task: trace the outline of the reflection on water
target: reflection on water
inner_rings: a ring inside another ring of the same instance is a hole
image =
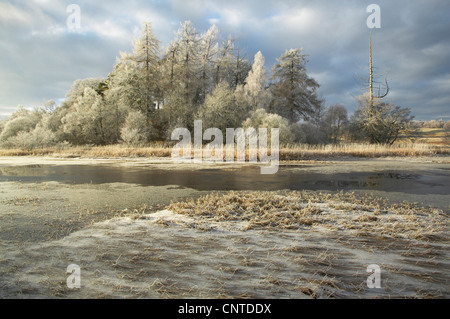
[[[280,167],[279,172],[273,175],[260,175],[260,167],[245,166],[235,170],[208,169],[194,170],[167,170],[151,168],[143,168],[117,167],[93,165],[72,165],[62,166],[40,165],[31,165],[27,166],[0,167],[0,181],[44,182],[51,181],[74,184],[91,183],[95,184],[120,182],[154,186],[175,185],[200,190],[278,190],[283,189],[300,190],[304,189],[313,190],[339,190],[358,189],[375,190],[416,194],[450,194],[450,174],[443,170],[403,171],[373,171],[343,172],[325,173],[290,167]]]
[[[28,165],[26,166],[22,166],[4,167],[0,167],[0,176],[44,176],[46,175],[45,168],[43,165]]]
[[[382,173],[377,173],[370,177],[372,179],[380,178],[384,178],[389,177],[387,178],[401,179],[418,180],[420,177],[420,175],[416,174],[402,173],[388,172],[384,172]]]
[[[324,186],[327,188],[347,189],[350,188],[376,188],[379,184],[375,182],[369,182],[362,180],[358,181],[336,180],[330,180],[322,181],[324,180],[314,181],[314,185],[320,186]]]

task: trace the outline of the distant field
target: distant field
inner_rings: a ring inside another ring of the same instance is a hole
[[[417,136],[416,142],[419,143],[425,143],[433,145],[447,145],[447,147],[450,143],[450,140],[447,134],[448,134],[444,129],[440,128],[421,128]]]

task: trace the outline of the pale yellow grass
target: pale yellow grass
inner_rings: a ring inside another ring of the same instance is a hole
[[[415,142],[419,143],[423,143],[440,146],[445,146],[449,147],[450,145],[450,132],[442,128],[420,128],[416,138]]]
[[[448,217],[442,210],[422,207],[406,202],[399,204],[388,204],[386,200],[368,195],[358,197],[352,193],[325,194],[307,191],[280,191],[278,192],[230,192],[226,194],[209,194],[199,198],[171,204],[166,209],[182,214],[215,222],[233,221],[242,222],[246,225],[243,230],[254,229],[298,229],[302,227],[319,227],[334,231],[351,230],[355,236],[367,235],[418,240],[425,240],[443,238],[445,234],[445,228],[448,222]]]
[[[435,146],[427,144],[408,143],[389,145],[367,144],[361,144],[353,143],[351,144],[345,144],[313,145],[288,145],[280,149],[280,158],[283,160],[293,160],[305,158],[324,157],[338,157],[342,156],[361,157],[367,157],[372,158],[381,157],[398,156],[402,157],[409,156],[429,156],[449,154],[449,147]]]
[[[447,146],[441,146],[424,143],[420,144],[409,143],[390,145],[380,145],[349,143],[343,144],[316,145],[298,144],[281,145],[279,156],[280,160],[294,160],[323,158],[346,157],[366,157],[371,158],[397,156],[401,157],[412,156],[425,156],[446,155],[450,154],[450,148]],[[40,156],[75,157],[112,158],[119,157],[171,157],[172,152],[172,148],[175,143],[166,142],[162,142],[140,147],[130,147],[122,144],[102,146],[59,146],[44,148],[37,148],[29,150],[19,149],[0,149],[0,156]],[[249,151],[247,148],[246,155],[248,161]],[[224,160],[225,158],[225,148],[224,150]]]

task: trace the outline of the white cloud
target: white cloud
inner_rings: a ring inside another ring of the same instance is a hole
[[[56,25],[53,25],[43,30],[32,30],[31,33],[32,36],[49,36],[58,35],[68,31],[66,27],[64,27]]]
[[[220,19],[218,18],[209,18],[208,21],[211,25],[218,25],[220,23]]]
[[[278,14],[270,18],[269,22],[276,26],[280,28],[292,30],[302,30],[302,32],[306,32],[311,30],[316,24],[318,19],[318,15],[313,8],[304,7],[286,11],[280,14]]]
[[[248,16],[244,16],[243,12],[242,12],[237,9],[233,8],[229,9],[225,8],[221,13],[222,20],[224,24],[228,25],[235,28],[239,27],[243,24],[248,23],[249,18]]]
[[[155,34],[161,41],[163,46],[173,39],[173,34],[185,19],[190,19],[201,33],[212,24],[217,24],[224,38],[230,34],[237,39],[242,49],[247,51],[249,60],[259,49],[265,55],[267,69],[286,49],[303,47],[305,53],[309,55],[308,70],[322,86],[321,90],[328,103],[352,103],[350,95],[360,89],[360,84],[354,78],[356,72],[363,76],[362,67],[367,65],[369,31],[365,24],[367,3],[355,0],[336,2],[321,0],[247,1],[237,0],[219,1],[197,0],[187,2],[182,0],[135,2],[117,1],[96,2],[83,0],[77,1],[81,9],[81,31],[77,34],[68,32],[66,22],[68,15],[66,8],[72,1],[40,0],[19,1],[1,0],[0,5],[0,49],[2,56],[0,63],[0,115],[18,104],[40,103],[46,99],[56,99],[64,96],[72,81],[81,77],[104,76],[112,69],[115,57],[122,51],[130,50],[133,38],[137,36],[143,19],[152,23]],[[411,107],[419,113],[423,105],[430,101],[442,114],[448,111],[448,102],[450,43],[448,32],[450,22],[441,16],[450,10],[450,3],[434,0],[423,2],[416,0],[387,1],[378,0],[382,11],[382,29],[373,31],[374,59],[381,72],[388,70],[392,92],[389,97],[398,104]]]
[[[115,23],[110,20],[104,20],[106,21],[97,22],[89,21],[83,28],[98,35],[98,36],[103,37],[115,38],[124,39],[129,38],[130,34],[127,29]]]
[[[27,12],[21,9],[14,6],[13,4],[7,2],[5,3],[0,3],[0,20],[2,23],[9,24],[29,24],[29,23],[32,19],[32,14],[31,12]]]

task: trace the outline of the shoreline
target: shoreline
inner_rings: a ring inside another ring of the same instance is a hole
[[[450,157],[450,146],[445,144],[440,145],[436,145],[420,143],[404,143],[392,145],[364,144],[354,143],[340,144],[313,145],[305,144],[297,144],[281,145],[278,150],[279,154],[278,161],[298,161],[355,159],[380,158],[392,157],[396,158],[421,157]],[[121,144],[98,146],[88,145],[80,146],[58,145],[53,147],[25,149],[4,149],[0,148],[0,158],[5,157],[42,157],[69,158],[84,158],[113,159],[118,158],[166,160],[171,161],[172,157],[173,145],[169,142],[157,142],[144,146],[128,146]],[[247,147],[245,153],[245,159],[250,157],[250,151]],[[235,150],[234,159],[243,154],[237,154],[237,150]],[[226,148],[223,151],[225,161]],[[194,156],[194,152],[190,155]]]
[[[341,190],[362,193],[371,192],[396,202],[403,200],[421,203],[439,208],[449,212],[450,208],[445,187],[448,183],[445,179],[450,168],[450,157],[422,157],[353,159],[344,158],[329,160],[280,161],[279,172],[273,175],[261,175],[258,171],[260,166],[268,164],[253,163],[175,163],[165,158],[64,158],[27,156],[29,157],[0,157],[0,173],[11,178],[6,178],[5,182],[21,183],[24,185],[43,184],[55,182],[70,185],[107,185],[113,183],[144,186],[170,186],[204,192],[225,191],[237,183],[243,183],[247,186],[232,188],[236,190],[275,190],[274,185],[280,185],[278,189],[305,189],[330,191],[342,184]],[[96,177],[87,177],[91,170],[99,168]],[[54,174],[47,179],[45,174]],[[289,187],[288,184],[293,183],[297,186]],[[249,179],[254,180],[255,184],[249,183]],[[382,182],[380,189],[375,185]],[[261,183],[267,183],[267,189]],[[76,172],[82,173],[79,178]],[[21,179],[21,175],[29,177]],[[426,175],[422,181],[422,174]],[[303,178],[298,181],[294,178]],[[404,183],[409,180],[413,183]]]
[[[168,165],[173,167],[178,166],[184,169],[194,168],[198,167],[231,168],[246,166],[262,166],[268,164],[259,162],[254,163],[250,162],[230,162],[212,163],[208,162],[196,163],[181,163],[175,162],[169,157],[121,157],[101,156],[103,157],[81,156],[74,157],[64,156],[26,155],[24,156],[0,156],[0,165],[16,166],[25,165],[57,165],[61,164],[68,165],[100,165],[104,164],[143,165]],[[402,162],[409,162],[433,164],[450,164],[450,155],[436,155],[434,156],[397,156],[375,157],[362,157],[340,156],[298,160],[279,160],[279,166],[293,166],[303,164],[327,164],[351,162],[375,162],[386,161],[393,162],[397,161]]]

